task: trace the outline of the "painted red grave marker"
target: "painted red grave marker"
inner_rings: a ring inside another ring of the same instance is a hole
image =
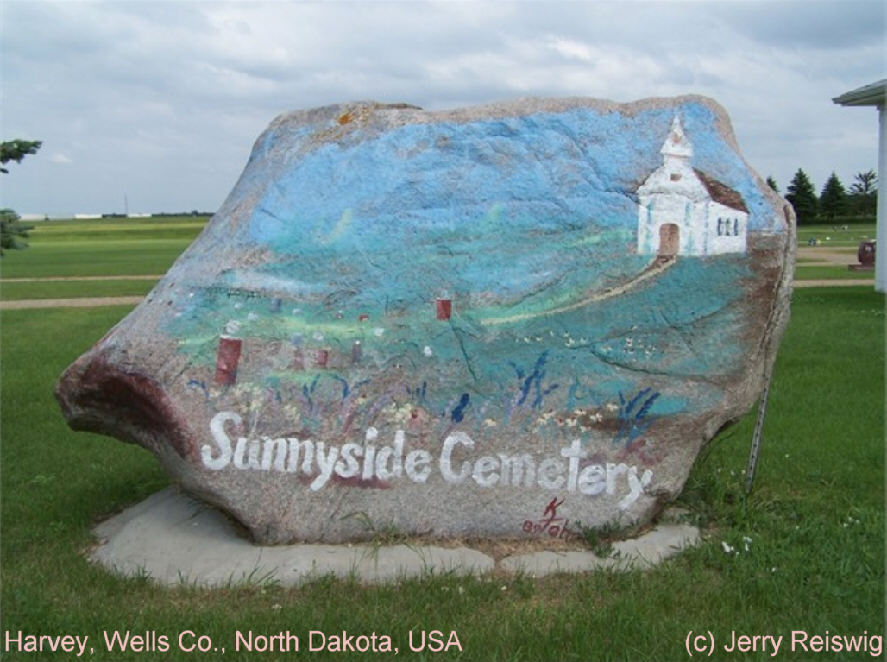
[[[436,303],[437,319],[440,320],[449,320],[451,316],[451,306],[452,304],[450,299],[437,299]]]
[[[222,336],[219,341],[217,356],[215,380],[218,385],[231,385],[236,383],[237,368],[241,354],[242,348],[242,340],[238,338],[234,338]]]

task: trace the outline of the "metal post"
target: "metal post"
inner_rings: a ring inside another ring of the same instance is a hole
[[[770,386],[772,379],[772,370],[769,370],[763,392],[759,403],[756,422],[752,439],[752,443],[746,469],[745,488],[746,494],[750,494],[755,475],[758,462],[760,448],[762,441],[762,432],[765,418]]]
[[[878,173],[877,220],[877,230],[876,235],[877,241],[875,267],[875,290],[882,293],[887,292],[887,217],[887,189],[883,183],[887,177],[887,113],[883,104],[878,106],[879,116],[879,140]]]

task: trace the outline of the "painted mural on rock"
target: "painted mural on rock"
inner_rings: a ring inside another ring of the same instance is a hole
[[[262,541],[353,539],[381,522],[415,534],[512,536],[539,535],[533,524],[546,504],[557,503],[557,515],[579,527],[647,520],[680,490],[699,447],[726,422],[746,412],[758,395],[787,315],[793,226],[788,211],[736,152],[724,112],[708,99],[687,97],[622,105],[586,100],[533,100],[447,113],[429,113],[410,107],[352,104],[283,115],[258,139],[241,180],[207,229],[135,312],[63,376],[59,396],[73,426],[104,430],[149,447],[184,486],[231,512]],[[112,384],[131,392],[130,411],[102,395]]]

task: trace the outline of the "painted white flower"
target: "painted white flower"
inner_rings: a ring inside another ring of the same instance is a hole
[[[724,553],[729,554],[734,553],[734,548],[725,541],[722,541],[721,543]]]
[[[424,348],[424,355],[427,357],[431,357],[433,354],[431,347],[426,345]]]

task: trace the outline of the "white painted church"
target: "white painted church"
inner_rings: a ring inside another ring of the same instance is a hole
[[[692,147],[685,134],[679,118],[675,116],[668,136],[660,152],[663,156],[663,164],[652,173],[638,189],[639,208],[637,249],[639,254],[659,255],[665,257],[680,255],[703,256],[746,252],[748,210],[739,193],[720,182],[691,167]]]

